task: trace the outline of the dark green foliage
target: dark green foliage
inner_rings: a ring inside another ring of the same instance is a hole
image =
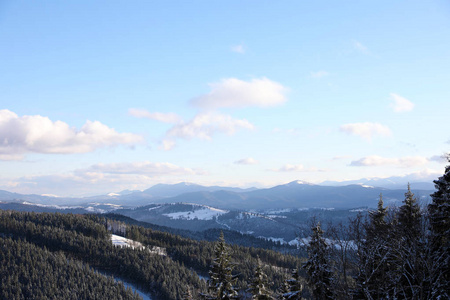
[[[151,293],[153,299],[180,299],[185,296],[188,288],[195,300],[199,291],[205,291],[206,283],[198,277],[196,273],[206,275],[214,257],[214,251],[215,243],[192,240],[171,234],[135,226],[126,226],[126,232],[127,236],[141,242],[150,249],[154,247],[161,247],[165,249],[167,256],[154,254],[149,251],[126,248],[114,247],[105,226],[114,227],[116,231],[123,231],[123,224],[113,224],[102,217],[89,215],[54,214],[44,213],[22,213],[10,211],[0,211],[0,236],[10,237],[14,239],[25,239],[39,248],[46,247],[49,251],[64,253],[69,259],[84,262],[95,268],[124,279],[135,284],[139,289]],[[241,278],[235,283],[240,290],[247,290],[248,284],[246,280],[250,280],[257,261],[256,257],[260,256],[262,262],[267,266],[266,271],[269,277],[278,284],[282,282],[289,267],[301,263],[299,258],[264,249],[240,247],[234,245],[228,246],[234,261],[241,262],[236,267],[236,272],[242,274]]]
[[[431,249],[432,265],[432,275],[430,279],[431,287],[431,292],[433,299],[438,299],[438,297],[446,298],[450,298],[450,212],[450,165],[447,165],[443,176],[434,181],[436,189],[436,192],[431,195],[432,199],[432,203],[428,205],[429,215],[429,223],[430,235],[429,248]],[[447,159],[450,163],[450,154],[448,154]]]
[[[263,268],[261,261],[258,256],[257,262],[257,266],[256,266],[252,281],[249,287],[249,291],[252,295],[252,299],[267,300],[274,299],[271,295],[272,293],[269,288],[269,283],[267,277],[268,276],[264,273]]]
[[[45,249],[40,248],[21,239],[15,240],[0,237],[0,272],[1,276],[0,299],[100,299],[143,299],[139,296],[134,294],[130,289],[126,289],[122,283],[115,283],[114,279],[99,274],[91,269],[85,264],[69,259],[61,252],[52,253]]]
[[[285,281],[279,292],[280,295],[279,295],[278,299],[295,300],[299,300],[304,298],[302,298],[303,292],[303,288],[302,279],[297,268],[295,268],[292,272],[291,278]]]
[[[391,279],[397,286],[395,295],[400,298],[411,299],[423,299],[428,289],[426,264],[427,266],[425,242],[426,237],[423,228],[423,214],[415,196],[410,189],[410,184],[405,195],[405,199],[397,214],[397,223],[394,229],[396,236],[396,242],[391,247],[395,258],[392,263],[391,272]]]
[[[238,299],[238,293],[234,287],[238,276],[232,274],[234,266],[231,261],[230,250],[226,244],[222,232],[214,249],[214,259],[211,265],[211,269],[209,273],[210,278],[208,281],[208,293],[202,295],[202,298],[210,300],[217,299],[229,300],[230,299]]]
[[[354,292],[355,299],[382,299],[388,297],[391,289],[392,283],[390,276],[390,264],[393,259],[393,255],[390,246],[390,232],[392,229],[392,224],[387,221],[388,210],[383,205],[383,199],[380,194],[377,210],[369,212],[369,220],[363,226],[365,230],[360,238],[362,242],[358,246],[358,266],[359,272],[356,279],[356,288]]]
[[[306,269],[307,275],[307,280],[308,284],[312,290],[313,295],[315,299],[334,299],[332,287],[333,281],[333,274],[330,268],[330,256],[328,247],[323,236],[323,232],[320,226],[320,222],[312,228],[312,232],[311,239],[307,248],[309,259],[303,267]]]

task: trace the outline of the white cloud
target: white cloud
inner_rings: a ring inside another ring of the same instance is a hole
[[[368,156],[352,162],[351,161],[350,166],[384,166],[388,165],[400,167],[405,168],[423,165],[429,161],[427,158],[419,156],[398,158],[387,158],[375,155],[371,156]]]
[[[390,106],[394,111],[395,112],[405,112],[413,110],[414,106],[415,106],[412,102],[405,98],[397,94],[393,93],[390,94],[390,100],[391,98],[392,102]]]
[[[359,51],[365,54],[369,54],[370,53],[368,48],[358,41],[354,40],[353,43],[353,47]]]
[[[11,179],[4,179],[0,178],[0,189],[5,189],[12,192],[27,194],[52,194],[62,196],[89,196],[121,191],[126,189],[135,190],[141,190],[146,189],[155,184],[164,182],[171,183],[179,182],[185,180],[186,176],[192,177],[201,176],[207,174],[204,170],[187,168],[164,162],[160,163],[156,162],[135,162],[133,163],[124,163],[96,164],[84,169],[79,169],[67,174],[37,175],[23,177]]]
[[[169,142],[174,138],[191,139],[196,138],[206,140],[211,140],[212,136],[218,133],[224,133],[231,135],[240,129],[254,130],[254,125],[244,119],[243,120],[235,119],[228,115],[210,112],[207,113],[202,113],[197,115],[191,120],[187,122],[180,122],[168,130],[165,141],[166,145],[173,147],[174,143]]]
[[[321,70],[323,71],[311,72],[310,73],[311,78],[313,78],[317,79],[325,77],[329,75],[330,74],[326,71],[325,71]]]
[[[258,161],[250,157],[248,158],[246,158],[238,160],[234,162],[235,164],[248,165],[254,165],[259,163]]]
[[[241,45],[235,45],[231,47],[231,51],[237,53],[244,54],[246,49],[245,48],[243,44],[239,44]]]
[[[198,107],[208,109],[212,109],[230,107],[235,107],[239,108],[252,106],[261,107],[267,107],[279,105],[285,102],[286,100],[285,94],[287,90],[284,86],[279,83],[270,80],[266,78],[257,79],[253,79],[250,81],[245,81],[234,78],[228,78],[216,83],[210,84],[211,92],[207,94],[197,97],[191,100],[192,104]]]
[[[363,123],[355,123],[345,124],[340,127],[340,130],[346,133],[359,136],[365,139],[370,141],[374,136],[383,136],[385,137],[393,135],[391,131],[387,126],[377,123],[365,122]]]
[[[129,114],[132,116],[139,118],[145,118],[154,120],[166,123],[177,123],[181,121],[181,119],[177,114],[173,113],[168,113],[154,112],[152,113],[142,109],[129,108]]]
[[[78,170],[77,173],[96,173],[123,174],[140,174],[150,176],[173,175],[198,175],[203,173],[194,169],[181,167],[170,163],[156,163],[145,161],[143,162],[121,163],[97,164],[93,165],[87,169],[82,170]]]
[[[20,154],[0,154],[0,162],[1,160],[6,161],[20,161],[24,159],[24,156]]]
[[[78,130],[61,121],[52,122],[49,118],[38,115],[20,117],[14,113],[6,109],[0,111],[0,154],[4,158],[19,158],[22,154],[31,152],[38,153],[50,153],[57,154],[80,153],[91,152],[98,148],[108,146],[114,146],[122,144],[131,145],[141,142],[143,138],[137,135],[129,133],[119,133],[105,125],[97,121],[88,121]]]
[[[321,172],[325,171],[320,169],[314,168],[306,168],[301,164],[286,164],[284,165],[278,169],[274,169],[271,171],[282,172]]]

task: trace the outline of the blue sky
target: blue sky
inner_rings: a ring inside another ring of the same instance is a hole
[[[115,1],[1,1],[0,9],[0,189],[17,192],[74,196],[115,192],[125,189],[145,189],[157,183],[193,182],[207,185],[270,186],[299,179],[315,183],[377,177],[405,176],[412,180],[429,180],[441,174],[446,161],[438,158],[450,148],[450,88],[450,6],[449,1],[427,1]]]

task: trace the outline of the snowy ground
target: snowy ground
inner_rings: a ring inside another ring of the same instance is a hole
[[[195,219],[202,220],[212,220],[213,218],[223,214],[227,213],[228,211],[206,206],[202,208],[197,210],[192,211],[178,212],[173,213],[165,214],[164,215],[172,219],[176,219],[191,220]]]
[[[139,242],[120,236],[113,234],[111,234],[111,240],[113,244],[113,245],[123,247],[130,247],[134,249],[136,248],[139,249],[146,249],[152,253],[159,255],[163,255],[163,256],[167,255],[165,248],[158,247],[154,246],[150,248],[144,246]]]

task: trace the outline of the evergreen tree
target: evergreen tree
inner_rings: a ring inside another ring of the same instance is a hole
[[[412,192],[411,193],[410,185],[408,182],[408,189],[405,195],[405,199],[398,213],[398,226],[400,230],[401,235],[405,238],[410,241],[420,236],[422,219],[422,215],[421,210],[416,198]]]
[[[323,232],[320,226],[320,223],[317,224],[312,230],[311,240],[307,248],[309,258],[303,267],[306,269],[307,275],[307,281],[313,293],[314,299],[332,299],[334,298],[332,286],[333,282],[333,274],[328,264],[329,260],[329,250],[324,238],[323,237]]]
[[[450,165],[447,165],[443,176],[434,181],[436,190],[431,196],[433,201],[428,205],[430,229],[429,247],[431,251],[432,264],[433,264],[430,281],[432,285],[431,290],[433,299],[446,299],[450,298],[450,212]],[[448,154],[447,159],[450,163],[450,154]]]
[[[201,294],[204,299],[212,300],[215,299],[219,300],[238,299],[238,294],[233,285],[236,283],[237,277],[238,276],[232,275],[233,265],[230,258],[229,249],[225,242],[223,232],[221,232],[219,239],[215,246],[214,251],[215,257],[213,261],[209,272],[210,278],[208,281],[208,294]]]
[[[384,205],[381,193],[376,211],[369,211],[369,221],[364,225],[365,231],[365,237],[358,248],[359,272],[356,279],[356,287],[354,293],[355,299],[381,299],[388,298],[392,286],[391,282],[390,263],[392,256],[390,241],[390,231],[391,225],[386,221],[388,210]]]
[[[397,286],[395,295],[399,298],[412,299],[420,299],[424,294],[424,290],[427,289],[426,279],[425,240],[425,233],[422,229],[423,218],[421,209],[416,198],[412,192],[408,183],[408,189],[405,195],[405,199],[397,214],[397,223],[394,230],[396,243],[394,244],[393,251],[395,259],[391,267],[391,273],[397,273],[395,277],[395,282]]]
[[[300,276],[297,268],[295,268],[292,272],[291,279],[288,279],[285,283],[281,290],[281,293],[279,299],[288,300],[300,300],[304,298],[302,298],[303,290],[303,286],[301,282],[301,278]]]
[[[273,299],[270,289],[268,288],[269,284],[268,281],[267,276],[264,272],[262,266],[261,261],[258,256],[257,261],[257,266],[256,266],[252,281],[248,290],[252,295],[252,299],[264,300],[268,300]]]

